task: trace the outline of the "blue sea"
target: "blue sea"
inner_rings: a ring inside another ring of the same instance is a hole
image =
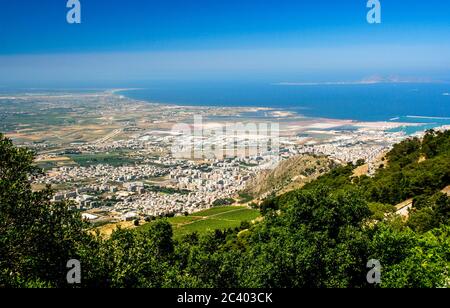
[[[161,103],[181,105],[202,106],[265,107],[294,111],[305,116],[338,119],[347,119],[363,121],[401,121],[416,123],[423,123],[431,128],[442,125],[450,124],[450,84],[408,84],[334,85],[289,86],[266,83],[175,82],[161,82],[150,85],[144,89],[120,92],[125,96],[135,99]]]

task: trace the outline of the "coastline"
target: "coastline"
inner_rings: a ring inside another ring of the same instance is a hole
[[[357,129],[368,130],[379,130],[393,133],[404,132],[408,136],[422,133],[429,129],[439,128],[445,126],[450,125],[450,117],[439,117],[412,115],[397,116],[385,120],[363,121],[355,119],[340,119],[321,117],[315,117],[307,116],[296,111],[292,111],[290,107],[284,108],[276,107],[240,106],[219,106],[209,105],[211,106],[182,104],[138,99],[129,96],[126,92],[131,91],[146,90],[142,88],[133,88],[129,89],[114,89],[109,92],[114,95],[119,95],[133,101],[141,102],[156,105],[164,106],[168,108],[188,108],[211,109],[221,110],[225,109],[232,110],[241,110],[245,113],[250,113],[267,112],[262,116],[256,116],[259,118],[275,121],[280,121],[280,120],[293,122],[298,119],[307,120],[314,122],[301,127],[303,131],[311,131],[311,129],[319,129],[313,133],[325,133],[329,130],[333,130],[342,126],[351,126]],[[440,120],[445,121],[442,123],[428,123],[427,120]],[[295,130],[292,123],[286,130]],[[238,114],[239,120],[245,119],[245,116]],[[422,120],[410,122],[411,119],[416,120]]]
[[[364,121],[349,118],[345,119],[309,116],[291,108],[254,106],[211,106],[179,104],[137,99],[126,95],[128,91],[135,91],[143,88],[117,88],[115,89],[106,89],[96,92],[69,92],[53,91],[41,92],[34,94],[30,91],[0,97],[0,108],[3,100],[7,107],[8,102],[12,104],[28,104],[32,107],[35,101],[39,104],[44,104],[45,108],[54,108],[66,101],[69,106],[78,101],[90,109],[109,101],[113,104],[108,117],[103,117],[107,122],[116,119],[116,123],[111,122],[110,124],[99,122],[95,125],[78,125],[71,127],[65,124],[52,133],[44,130],[38,133],[30,129],[33,125],[20,126],[20,120],[11,123],[13,130],[3,129],[9,136],[26,143],[44,141],[54,141],[67,140],[68,145],[77,142],[92,142],[93,137],[89,134],[93,129],[99,133],[94,135],[100,137],[103,132],[107,136],[122,126],[117,120],[123,121],[134,117],[135,121],[141,123],[142,128],[147,128],[158,131],[169,131],[175,125],[181,123],[191,123],[195,116],[203,116],[205,128],[222,126],[227,123],[255,123],[272,122],[280,124],[280,137],[299,137],[317,141],[327,140],[350,131],[365,133],[376,132],[387,134],[410,136],[422,133],[427,130],[450,125],[450,118],[413,115],[391,117],[385,120]],[[124,105],[128,104],[131,108],[124,112],[116,108],[114,104]],[[155,112],[155,106],[159,106],[156,113],[162,114],[149,122]],[[130,133],[123,132],[114,138],[130,136]],[[71,140],[72,136],[81,136],[75,140]],[[62,120],[68,116],[61,116]]]

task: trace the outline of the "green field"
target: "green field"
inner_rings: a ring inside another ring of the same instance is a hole
[[[66,155],[69,157],[77,164],[83,167],[92,166],[90,165],[107,164],[116,167],[131,164],[137,163],[137,160],[129,157],[119,152],[113,153],[107,153],[85,154],[76,154]]]
[[[172,224],[174,232],[174,236],[178,237],[195,232],[202,234],[208,233],[218,229],[222,230],[239,227],[243,221],[251,222],[260,216],[259,211],[240,206],[239,207],[231,206],[227,207],[219,207],[213,208],[184,217],[184,216],[169,218],[168,221]],[[138,228],[139,231],[146,231],[152,223],[148,223]]]

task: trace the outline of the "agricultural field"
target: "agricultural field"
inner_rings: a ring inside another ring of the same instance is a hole
[[[184,235],[196,232],[200,234],[204,234],[218,229],[222,230],[239,227],[243,221],[250,222],[258,218],[260,214],[258,210],[254,210],[243,206],[229,206],[225,207],[219,207],[213,208],[184,217],[179,217],[169,218],[168,221],[172,224],[175,237],[180,237]],[[137,231],[147,231],[151,223],[148,223],[138,228]]]
[[[60,157],[48,158],[39,160],[35,162],[35,165],[40,168],[46,171],[50,170],[53,168],[64,166],[75,166],[77,165],[71,158],[62,156]]]
[[[129,157],[124,153],[116,152],[118,153],[106,153],[84,154],[72,154],[67,156],[72,160],[78,165],[82,167],[85,167],[93,165],[103,164],[107,164],[115,167],[129,164],[133,164],[137,162],[137,160]]]
[[[42,169],[46,171],[50,170],[53,168],[64,166],[75,166],[86,167],[101,164],[107,164],[116,167],[127,165],[132,165],[141,161],[141,159],[134,158],[128,155],[128,153],[122,152],[114,152],[110,153],[103,153],[81,154],[69,154],[65,156],[56,157],[48,158],[41,159],[35,162],[35,165]]]

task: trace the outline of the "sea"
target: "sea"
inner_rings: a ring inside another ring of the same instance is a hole
[[[371,84],[301,85],[297,84],[291,85],[271,83],[225,82],[158,82],[141,89],[127,90],[120,92],[124,96],[134,99],[157,103],[193,106],[244,107],[265,107],[291,111],[307,117],[354,120],[359,121],[385,121],[421,124],[417,126],[406,126],[397,128],[393,131],[403,130],[408,135],[421,131],[445,125],[450,125],[450,83],[397,83]]]

